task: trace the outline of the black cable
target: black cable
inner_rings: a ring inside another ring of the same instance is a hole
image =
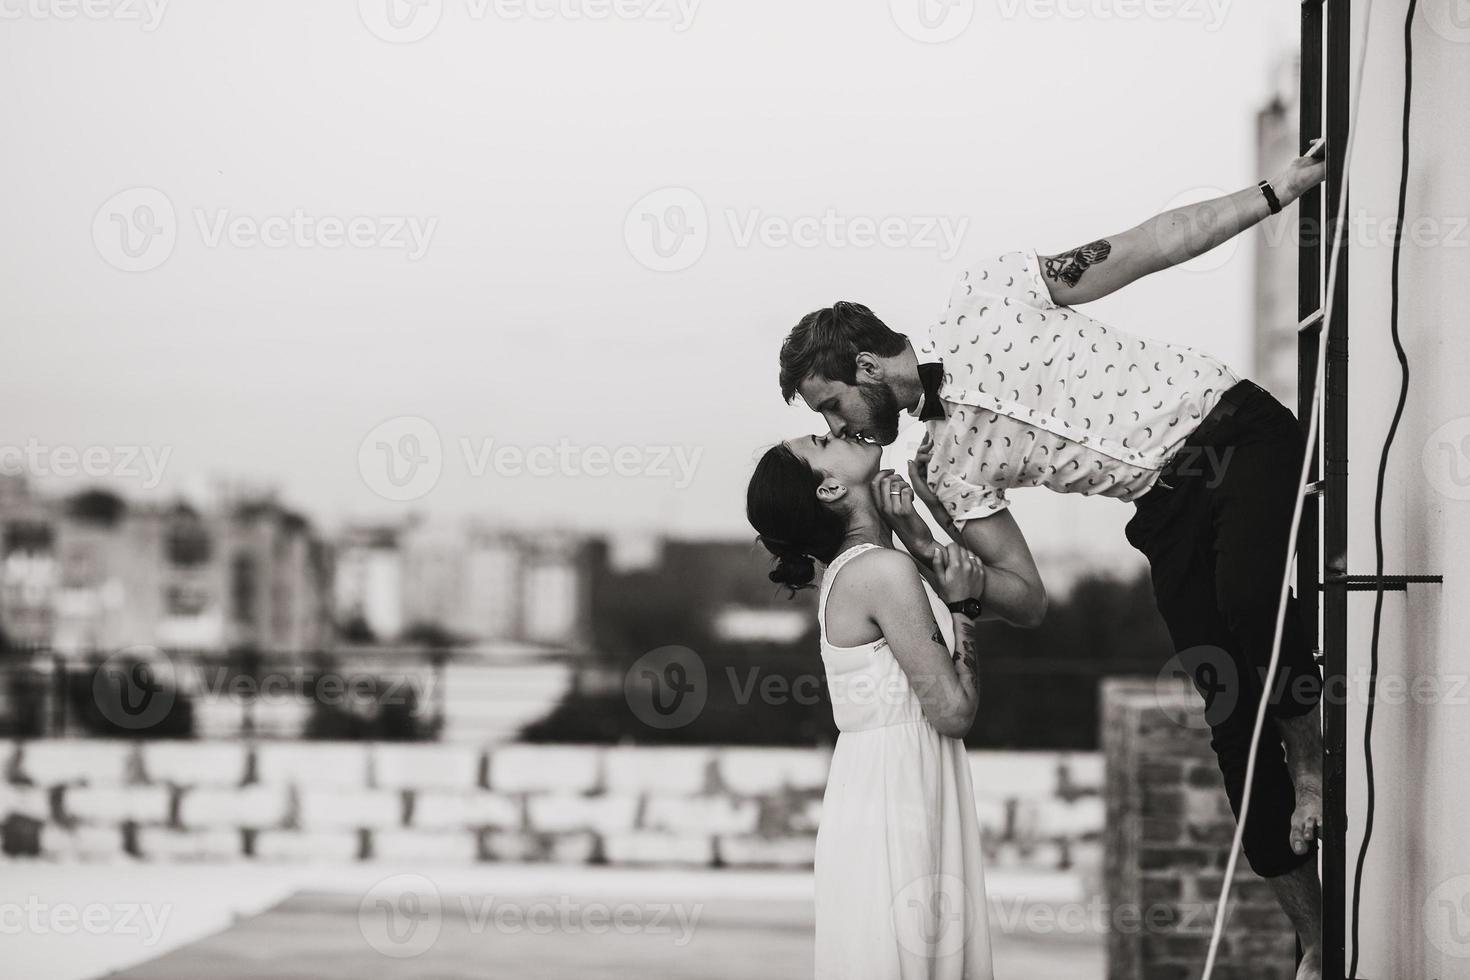
[[[1410,368],[1399,330],[1401,246],[1409,176],[1413,53],[1412,29],[1417,0],[1409,0],[1404,27],[1405,73],[1402,133],[1402,157],[1396,226],[1392,250],[1390,332],[1401,371],[1401,384],[1395,411],[1382,448],[1377,475],[1374,509],[1374,532],[1377,582],[1370,646],[1370,659],[1363,739],[1366,787],[1366,807],[1364,828],[1356,863],[1353,888],[1351,928],[1352,952],[1348,976],[1356,980],[1360,950],[1359,933],[1361,888],[1366,856],[1372,834],[1375,810],[1375,789],[1372,753],[1372,731],[1378,670],[1382,614],[1385,595],[1384,580],[1383,508],[1386,477],[1391,450],[1404,412],[1410,384]]]

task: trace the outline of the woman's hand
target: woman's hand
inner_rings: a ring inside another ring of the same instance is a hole
[[[953,543],[947,546],[933,548],[935,558],[933,569],[939,584],[938,592],[946,602],[958,602],[968,598],[982,598],[985,590],[985,567],[980,558],[960,545]]]
[[[932,562],[932,553],[936,545],[929,527],[914,507],[914,489],[892,470],[881,470],[871,483],[873,496],[883,520],[896,534],[910,553],[926,562]]]

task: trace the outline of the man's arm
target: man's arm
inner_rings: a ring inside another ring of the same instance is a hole
[[[1043,622],[1048,608],[1048,597],[1038,569],[1020,527],[1008,509],[987,517],[964,522],[963,528],[950,521],[944,525],[946,531],[960,545],[980,557],[984,566],[984,588],[981,597],[985,619],[999,618],[1017,627],[1036,628]]]
[[[922,500],[936,523],[958,544],[978,556],[983,562],[982,591],[974,596],[983,602],[982,620],[1000,619],[1018,627],[1035,628],[1043,621],[1049,604],[1045,588],[1021,529],[1008,510],[966,522],[962,531],[926,484],[924,475],[932,458],[932,442],[927,436],[908,467],[911,486],[896,478],[891,471],[883,471],[874,482],[874,495],[886,523],[892,528],[911,555],[919,562],[922,574],[934,583],[936,552],[944,550],[933,539],[926,525],[913,510],[914,499]]]
[[[1042,274],[1055,304],[1075,305],[1104,297],[1145,276],[1188,261],[1220,245],[1272,214],[1267,199],[1258,185],[1236,193],[1164,212],[1127,231],[1057,255],[1039,256]],[[1284,209],[1322,181],[1325,175],[1324,144],[1319,140],[1304,156],[1292,162],[1271,184]]]

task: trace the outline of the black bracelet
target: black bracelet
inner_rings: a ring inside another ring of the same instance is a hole
[[[1279,214],[1282,210],[1282,205],[1276,193],[1268,180],[1261,180],[1258,185],[1267,202],[1272,215]]]

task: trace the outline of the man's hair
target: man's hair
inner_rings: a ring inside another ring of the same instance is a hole
[[[791,330],[780,351],[780,385],[783,398],[788,404],[795,399],[798,387],[806,378],[813,375],[851,385],[856,383],[856,356],[865,351],[881,357],[891,357],[902,353],[907,343],[905,336],[891,330],[866,307],[856,303],[838,301],[834,306],[808,314]]]

